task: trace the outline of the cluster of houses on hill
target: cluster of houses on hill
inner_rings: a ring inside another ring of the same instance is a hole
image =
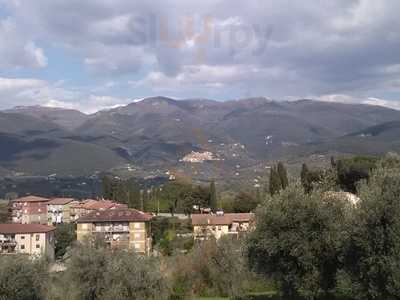
[[[70,198],[57,198],[51,199],[34,196],[28,196],[10,201],[12,224],[0,224],[0,254],[6,254],[21,253],[33,256],[39,256],[45,254],[50,258],[54,258],[55,241],[54,232],[57,225],[63,223],[76,223],[76,239],[81,242],[87,237],[93,235],[101,237],[111,247],[117,247],[131,249],[138,253],[147,255],[151,253],[152,240],[150,220],[154,218],[152,214],[133,209],[129,209],[126,205],[107,200],[97,200],[89,199],[80,201]],[[253,213],[225,214],[221,212],[214,213],[193,214],[191,218],[193,229],[193,238],[198,241],[204,240],[213,237],[218,239],[225,235],[239,237],[251,229],[254,219]]]

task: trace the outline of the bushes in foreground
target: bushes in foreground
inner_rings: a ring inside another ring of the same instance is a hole
[[[274,278],[284,299],[292,299],[301,296],[307,299],[330,299],[338,295],[352,296],[356,299],[400,299],[400,157],[390,156],[382,160],[371,173],[368,180],[358,185],[358,194],[361,200],[353,206],[348,200],[328,196],[323,189],[316,189],[307,193],[298,185],[292,185],[267,200],[265,205],[258,211],[257,228],[250,236],[248,244],[248,255],[251,267],[267,278]]]

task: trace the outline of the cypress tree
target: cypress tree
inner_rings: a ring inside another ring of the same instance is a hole
[[[303,162],[301,173],[301,182],[304,189],[307,193],[310,192],[311,187],[310,184],[310,172],[306,164],[304,163]]]
[[[270,171],[269,187],[269,191],[272,196],[279,192],[281,190],[282,186],[282,185],[279,174],[276,166],[273,166]]]
[[[288,185],[288,181],[287,172],[285,167],[283,163],[282,162],[278,162],[277,169],[278,174],[280,179],[282,189],[285,189]]]
[[[217,208],[217,197],[215,183],[213,180],[210,184],[210,195],[209,204],[210,208],[214,210],[215,209]]]

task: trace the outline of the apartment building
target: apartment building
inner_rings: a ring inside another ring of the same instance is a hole
[[[113,209],[94,211],[82,217],[77,220],[77,241],[83,241],[86,237],[95,235],[105,240],[108,245],[113,248],[122,248],[131,249],[141,254],[149,254],[151,250],[151,230],[150,222],[152,215],[133,209],[128,209]]]
[[[87,199],[80,202],[77,202],[71,203],[70,208],[70,218],[74,221],[94,211],[97,211],[111,209],[124,209],[128,208],[126,204],[117,203],[109,200],[99,200]]]
[[[54,235],[55,227],[39,224],[16,224],[0,224],[0,254],[26,254],[35,257],[39,257],[45,255],[50,259],[54,259],[55,242]]]
[[[21,198],[15,199],[10,202],[12,218],[12,223],[29,224],[47,224],[48,220],[47,213],[47,204],[51,199],[41,197],[33,196],[27,196]]]
[[[64,223],[70,223],[71,221],[70,210],[70,206],[74,203],[74,199],[72,198],[55,198],[47,202],[47,215],[48,225],[54,225]]]
[[[203,240],[211,238],[219,239],[223,236],[232,236],[237,238],[247,233],[253,226],[255,217],[253,213],[227,213],[219,212],[216,214],[194,214],[191,216],[193,229],[194,239],[197,240]]]

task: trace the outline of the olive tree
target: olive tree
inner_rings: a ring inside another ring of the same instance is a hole
[[[400,299],[400,159],[396,157],[389,157],[380,162],[377,168],[372,172],[368,182],[363,182],[359,188],[359,194],[361,201],[351,227],[352,235],[346,248],[345,267],[353,279],[353,291],[358,299]]]
[[[323,193],[315,191],[307,194],[299,184],[294,184],[272,197],[268,198],[265,204],[257,213],[257,227],[249,237],[248,244],[248,256],[251,267],[261,274],[276,281],[285,299],[294,299],[299,296],[300,291],[309,299],[314,299],[321,295],[327,297],[336,285],[336,274],[340,266],[340,255],[345,235],[346,207],[343,202],[325,198]]]
[[[148,299],[167,299],[168,289],[167,281],[163,277],[160,270],[160,263],[150,258],[144,257],[129,251],[121,250],[112,250],[107,248],[101,243],[94,241],[88,242],[76,245],[69,254],[70,258],[66,265],[66,271],[58,279],[54,281],[54,286],[51,290],[48,296],[49,299],[67,299],[76,300],[85,299],[89,300],[102,299],[119,299],[123,300]]]
[[[27,256],[17,255],[12,255],[8,256],[0,256],[0,300],[28,300],[43,299],[44,292],[44,284],[48,281],[47,263],[41,260],[30,260]]]

